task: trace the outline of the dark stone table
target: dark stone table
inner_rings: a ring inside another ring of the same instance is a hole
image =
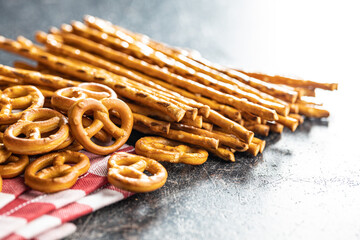
[[[31,38],[36,30],[47,30],[50,26],[81,19],[85,13],[105,18],[134,31],[150,34],[153,38],[174,45],[197,49],[209,59],[224,64],[230,64],[247,69],[267,72],[288,73],[316,80],[340,82],[339,92],[318,92],[332,114],[328,120],[307,120],[293,134],[286,129],[282,135],[272,134],[266,138],[267,144],[264,153],[254,157],[244,154],[236,154],[236,163],[226,163],[212,156],[203,166],[191,166],[164,164],[170,176],[164,187],[157,191],[145,194],[137,194],[129,198],[74,221],[79,229],[67,239],[356,239],[360,238],[359,216],[360,208],[360,176],[359,129],[357,125],[359,118],[358,101],[359,77],[356,71],[360,54],[358,29],[359,17],[356,6],[318,1],[295,3],[291,1],[212,1],[162,1],[158,0],[140,1],[69,1],[44,0],[40,1],[1,0],[0,5],[0,34],[12,38],[21,35]],[[0,52],[0,63],[9,64],[20,57]],[[142,135],[134,132],[129,142],[133,143]]]

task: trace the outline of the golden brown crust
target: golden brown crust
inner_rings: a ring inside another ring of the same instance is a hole
[[[93,153],[101,155],[106,155],[115,151],[125,144],[130,135],[133,125],[133,116],[130,109],[122,100],[106,98],[100,101],[90,98],[77,101],[76,103],[72,105],[68,112],[69,124],[74,138],[87,150]],[[108,146],[101,146],[91,141],[91,137],[95,135],[102,128],[111,135],[115,139],[114,143]],[[94,120],[92,124],[85,129],[82,123],[82,117],[84,113],[91,110],[92,111]],[[121,129],[110,120],[109,112],[111,110],[116,111],[121,118]]]
[[[200,165],[204,163],[207,159],[208,155],[207,151],[197,148],[190,147],[186,145],[160,137],[143,137],[136,142],[135,146],[135,150],[137,154],[160,161],[164,161],[174,163],[181,163],[193,165]]]
[[[134,192],[148,192],[156,190],[164,185],[167,179],[167,171],[161,164],[156,161],[149,158],[144,157],[122,152],[118,152],[111,156],[108,162],[108,181],[112,184],[118,188],[129,191]],[[143,173],[145,170],[152,174],[152,176],[149,176]]]
[[[63,151],[65,152],[60,152],[44,155],[32,162],[27,168],[25,172],[25,184],[31,187],[32,189],[48,193],[56,192],[67,189],[73,186],[76,182],[79,176],[87,172],[90,166],[90,162],[88,157],[83,153],[68,151]],[[73,166],[67,164],[67,163],[75,164]]]

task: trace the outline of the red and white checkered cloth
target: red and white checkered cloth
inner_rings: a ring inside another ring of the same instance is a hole
[[[42,233],[55,227],[59,227],[64,223],[75,219],[112,203],[124,199],[132,194],[119,190],[107,184],[107,161],[110,156],[103,156],[95,155],[87,152],[83,152],[90,158],[91,164],[89,171],[78,179],[77,183],[70,189],[51,194],[46,194],[32,190],[28,190],[23,183],[23,179],[19,178],[11,181],[5,180],[3,188],[3,194],[7,200],[2,201],[3,203],[10,202],[0,209],[0,238],[15,239],[28,239],[33,238]],[[134,148],[128,145],[124,145],[119,151],[133,152]],[[56,233],[56,228],[52,234]]]

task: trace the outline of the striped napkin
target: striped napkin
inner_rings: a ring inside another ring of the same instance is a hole
[[[51,194],[46,194],[36,191],[30,189],[25,186],[22,177],[4,180],[3,185],[3,191],[0,195],[0,239],[42,239],[43,234],[49,240],[53,235],[55,240],[60,235],[65,233],[64,229],[74,229],[74,226],[65,223],[92,212],[100,208],[129,197],[132,194],[118,189],[107,183],[107,162],[110,156],[101,156],[83,151],[89,158],[92,163],[88,172],[80,177],[74,186],[70,189]],[[126,152],[134,152],[134,147],[125,144],[119,151]]]

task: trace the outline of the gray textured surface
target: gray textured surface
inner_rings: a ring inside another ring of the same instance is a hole
[[[169,178],[165,186],[156,192],[134,196],[75,221],[79,230],[68,239],[263,239],[360,239],[360,228],[358,220],[360,209],[360,159],[357,121],[359,117],[357,92],[359,78],[355,73],[359,63],[351,59],[359,54],[359,37],[352,29],[360,21],[355,7],[330,3],[323,9],[321,4],[310,2],[291,4],[279,0],[272,4],[266,1],[86,1],[26,1],[0,1],[0,33],[11,38],[21,35],[31,38],[36,30],[47,30],[50,26],[81,19],[83,14],[92,14],[107,19],[136,31],[148,34],[157,39],[172,44],[197,49],[209,58],[215,61],[260,70],[289,72],[302,76],[340,82],[340,90],[324,98],[333,115],[327,120],[307,120],[294,134],[286,130],[282,136],[274,134],[267,138],[268,144],[264,153],[255,158],[245,155],[237,155],[237,162],[232,164],[222,162],[212,157],[203,165],[199,167],[164,164],[169,171]],[[0,63],[10,64],[19,57],[0,52]],[[134,133],[130,141],[135,141],[139,135]]]

